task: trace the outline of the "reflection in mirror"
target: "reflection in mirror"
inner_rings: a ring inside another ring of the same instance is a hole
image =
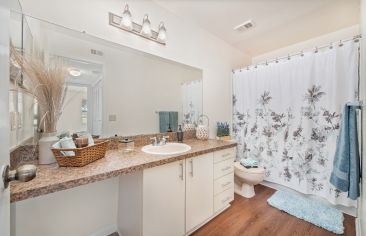
[[[103,65],[101,64],[74,59],[63,57],[61,57],[67,67],[68,74],[66,80],[67,89],[66,96],[61,117],[58,123],[57,130],[62,133],[89,132],[99,136],[102,133],[101,124],[98,124],[97,120],[93,120],[93,117],[102,117],[102,109],[97,107],[93,108],[94,106],[102,103],[102,95],[98,94],[98,90],[101,94],[102,88],[101,88],[103,73]],[[60,59],[59,55],[56,59]]]
[[[36,129],[38,124],[38,107],[36,102],[32,96],[26,93],[22,92],[21,88],[24,87],[24,76],[21,72],[20,67],[13,63],[10,63],[10,85],[9,98],[10,132],[10,144],[11,150],[21,144],[28,144],[34,142],[33,138],[37,135]],[[17,51],[31,54],[33,48],[33,37],[28,22],[20,12],[20,5],[18,1],[11,1],[12,5],[12,8],[10,20],[10,36],[11,44],[15,47]]]
[[[29,26],[29,36],[23,35],[23,40],[29,41],[29,48],[42,45],[41,49],[44,53],[45,60],[50,60],[62,58],[67,68],[68,74],[66,80],[68,88],[63,110],[57,126],[57,133],[86,131],[94,135],[109,137],[116,134],[124,136],[172,131],[176,131],[179,124],[196,124],[199,116],[202,112],[202,70],[195,68],[129,48],[82,33],[25,16],[24,19]],[[23,104],[21,109],[23,113],[28,109],[34,109],[34,104]],[[34,129],[34,119],[32,119],[32,129]]]

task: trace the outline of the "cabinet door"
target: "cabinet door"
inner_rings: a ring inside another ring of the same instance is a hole
[[[143,170],[143,236],[180,236],[185,234],[184,215],[185,217],[185,160],[175,162],[152,168]]]
[[[213,215],[213,153],[211,153],[187,159],[186,160],[186,228],[187,232],[191,231],[195,227],[202,223]]]

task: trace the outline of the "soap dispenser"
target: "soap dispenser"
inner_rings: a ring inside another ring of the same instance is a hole
[[[180,124],[177,132],[177,138],[178,142],[182,143],[183,141],[183,137],[184,131],[183,133],[182,128]]]

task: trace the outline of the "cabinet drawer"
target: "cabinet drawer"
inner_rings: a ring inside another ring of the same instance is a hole
[[[232,188],[234,188],[234,174],[233,172],[215,180],[214,185],[214,194],[216,195],[222,192],[227,189]]]
[[[236,152],[236,148],[228,148],[230,149],[226,149],[214,152],[214,163],[217,163],[231,158],[235,158]]]
[[[234,200],[234,188],[230,188],[221,193],[216,196],[215,195],[214,202],[214,211],[216,212],[222,209],[227,206],[230,202]]]
[[[234,158],[230,158],[230,159],[214,164],[214,179],[217,179],[223,176],[233,172],[234,170]]]

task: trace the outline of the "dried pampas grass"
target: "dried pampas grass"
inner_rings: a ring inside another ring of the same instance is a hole
[[[57,124],[62,112],[65,97],[67,88],[65,84],[65,81],[67,70],[62,60],[53,60],[46,65],[41,54],[34,53],[31,55],[25,55],[20,53],[11,45],[11,62],[17,64],[16,66],[20,67],[23,73],[26,75],[25,84],[21,89],[24,92],[33,95],[37,101],[41,111],[42,115],[40,126],[43,127],[43,132],[48,133],[56,132]]]

